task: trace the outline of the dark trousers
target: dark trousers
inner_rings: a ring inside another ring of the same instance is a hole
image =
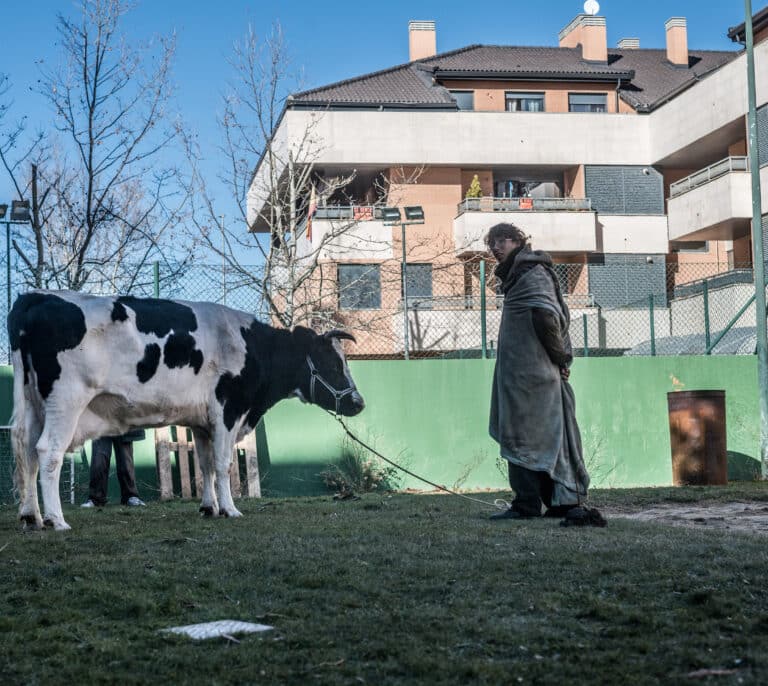
[[[527,516],[540,516],[543,503],[553,515],[562,516],[574,505],[560,505],[552,508],[552,500],[554,489],[554,482],[546,472],[533,471],[509,462],[508,463],[509,483],[516,496],[511,504],[513,509]]]
[[[132,442],[123,440],[119,437],[103,437],[93,441],[90,470],[89,497],[97,506],[105,505],[107,501],[108,481],[111,453],[114,446],[116,462],[116,470],[121,492],[121,503],[125,505],[130,497],[138,497],[135,479]]]

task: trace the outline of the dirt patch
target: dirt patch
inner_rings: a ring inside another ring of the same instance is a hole
[[[718,530],[728,530],[763,535],[768,535],[768,504],[764,502],[735,502],[733,503],[709,503],[657,505],[639,510],[605,508],[603,511],[607,518],[621,518],[680,526]]]

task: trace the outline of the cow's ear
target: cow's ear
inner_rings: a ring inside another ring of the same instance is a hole
[[[309,349],[317,338],[317,333],[311,329],[303,326],[296,326],[293,330],[294,341],[303,349]]]

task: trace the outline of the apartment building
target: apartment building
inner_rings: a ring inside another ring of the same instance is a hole
[[[530,234],[533,246],[550,252],[563,273],[561,284],[575,308],[620,306],[644,295],[653,280],[664,293],[670,266],[697,262],[716,272],[751,262],[751,194],[747,158],[746,57],[736,43],[743,39],[744,25],[724,29],[735,42],[733,51],[696,50],[688,45],[686,19],[674,16],[658,29],[667,47],[649,50],[630,37],[609,48],[605,16],[578,15],[563,28],[552,47],[474,45],[438,54],[435,22],[415,21],[409,24],[409,62],[291,96],[271,140],[278,153],[257,168],[249,194],[249,221],[253,231],[269,230],[262,218],[269,194],[269,179],[286,175],[282,166],[309,131],[322,143],[312,161],[312,202],[306,203],[310,229],[295,237],[300,254],[318,256],[326,281],[335,283],[334,295],[323,299],[323,308],[334,310],[340,323],[365,329],[366,351],[384,355],[402,353],[402,234],[406,234],[406,282],[409,306],[430,310],[470,309],[484,288],[479,279],[479,261],[487,256],[482,239],[492,224],[510,220]],[[754,16],[759,145],[764,209],[768,203],[768,6]],[[449,331],[461,328],[457,319],[427,333],[430,321],[416,312],[409,319],[413,349],[438,351],[471,346]],[[406,227],[383,221],[381,207],[421,206],[425,223]],[[608,266],[642,264],[641,278],[626,278],[623,289],[617,289]],[[344,187],[313,197],[326,179],[351,178]]]

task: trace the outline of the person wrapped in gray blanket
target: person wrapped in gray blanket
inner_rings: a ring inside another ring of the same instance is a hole
[[[569,332],[570,315],[553,269],[551,257],[545,252],[532,250],[524,233],[513,224],[503,223],[492,226],[486,237],[486,244],[498,262],[496,272],[504,297],[492,391],[489,433],[500,445],[501,456],[508,462],[509,482],[515,496],[510,508],[490,516],[495,520],[541,517],[542,503],[546,506],[545,516],[564,518],[562,524],[606,524],[599,512],[583,506],[590,480],[583,459],[580,433],[575,414],[575,396],[568,381],[573,358]]]

